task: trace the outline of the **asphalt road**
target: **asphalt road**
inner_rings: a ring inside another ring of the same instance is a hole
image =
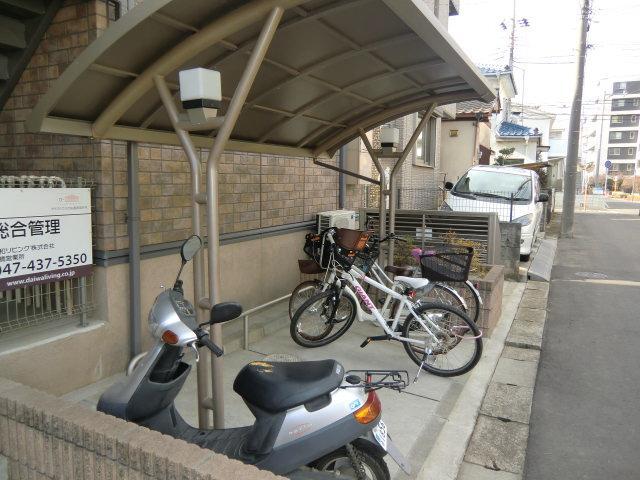
[[[640,202],[637,202],[608,200],[606,202],[607,208],[612,209],[640,209]]]
[[[576,214],[574,239],[559,239],[549,298],[548,314],[533,402],[524,478],[530,480],[617,479],[628,480],[640,478],[640,247],[640,218],[628,215]],[[624,285],[620,281],[637,282]]]

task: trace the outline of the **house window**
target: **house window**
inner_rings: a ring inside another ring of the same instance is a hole
[[[623,107],[625,103],[625,100],[623,99],[616,99],[614,102],[614,106],[619,107]]]
[[[634,98],[632,102],[632,104],[635,108],[636,107],[640,106],[640,98]]]
[[[635,115],[631,115],[630,119],[630,123],[636,123],[637,121],[637,116]]]
[[[635,153],[634,148],[628,148],[627,151],[627,155],[634,155]]]
[[[610,138],[613,140],[618,140],[622,139],[622,132],[618,131],[614,131],[616,132],[611,132],[611,134]]]
[[[615,115],[611,117],[611,123],[614,124],[618,124],[622,123],[622,119],[621,116],[617,115]]]
[[[634,131],[629,131],[629,138],[630,140],[634,140],[636,137],[636,132]]]
[[[611,148],[610,151],[610,155],[615,156],[619,156],[620,154],[620,148],[616,148],[618,147],[614,148]]]
[[[416,142],[415,150],[416,154],[416,163],[419,164],[433,167],[435,164],[436,139],[437,119],[432,117],[427,123],[424,130],[420,134]]]
[[[121,6],[119,0],[105,0],[106,5],[107,17],[109,23],[117,21],[121,15]]]

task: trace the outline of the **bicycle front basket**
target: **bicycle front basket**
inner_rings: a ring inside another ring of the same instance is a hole
[[[360,252],[364,250],[369,239],[369,233],[365,231],[355,230],[343,228],[338,228],[336,231],[335,240],[337,245],[342,248],[354,252]]]
[[[460,247],[447,246],[427,249],[420,256],[420,264],[422,277],[434,281],[464,282],[468,280],[472,257],[474,252],[472,247]]]

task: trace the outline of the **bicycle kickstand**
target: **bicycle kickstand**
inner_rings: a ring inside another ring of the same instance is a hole
[[[421,373],[423,369],[424,364],[425,364],[428,357],[428,356],[432,354],[432,350],[430,349],[425,348],[425,352],[423,355],[421,364],[419,365],[417,373],[413,381],[413,384],[417,382]]]

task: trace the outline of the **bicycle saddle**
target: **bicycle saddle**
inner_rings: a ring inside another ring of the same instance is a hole
[[[418,290],[426,288],[429,283],[428,279],[418,277],[396,276],[394,280],[413,290]]]
[[[403,267],[397,266],[389,265],[384,268],[384,271],[390,273],[394,275],[409,277],[413,276],[414,270],[412,267]]]

